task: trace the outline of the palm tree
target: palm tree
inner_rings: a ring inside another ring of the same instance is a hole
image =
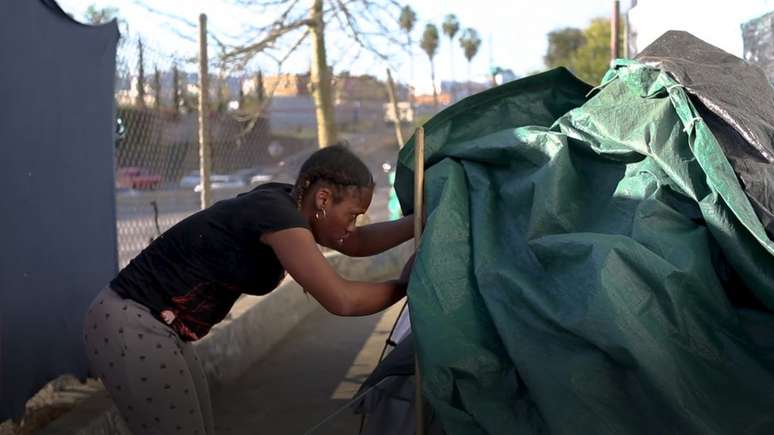
[[[471,28],[467,28],[462,34],[459,39],[460,45],[464,52],[464,55],[468,62],[468,81],[467,85],[469,96],[471,93],[471,87],[470,89],[471,77],[470,68],[472,59],[476,56],[482,42],[477,31]]]
[[[433,91],[433,97],[434,109],[437,109],[438,105],[438,101],[435,83],[434,59],[439,43],[439,33],[437,27],[431,23],[427,23],[420,42],[420,46],[427,55],[431,64],[431,76]]]
[[[452,42],[454,37],[457,33],[459,31],[460,25],[456,15],[452,14],[448,14],[445,18],[442,27],[443,33],[449,38],[450,44],[450,57],[452,85],[452,96],[454,100],[454,96],[456,87],[454,70],[453,53],[453,46]]]
[[[399,20],[400,28],[406,33],[407,39],[407,48],[409,56],[410,68],[409,100],[413,112],[414,103],[412,90],[414,78],[413,51],[411,33],[416,22],[416,14],[412,8],[408,5],[405,5],[401,10]]]

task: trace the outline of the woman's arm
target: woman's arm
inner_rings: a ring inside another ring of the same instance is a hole
[[[311,232],[302,228],[292,228],[262,235],[261,241],[272,247],[281,263],[292,277],[327,310],[334,314],[344,316],[356,316],[376,313],[390,306],[405,296],[406,283],[398,280],[376,283],[352,281],[342,278],[329,264],[320,251]]]
[[[394,247],[410,239],[414,236],[414,223],[413,215],[409,215],[393,221],[375,223],[358,227],[345,239],[343,243],[337,250],[346,255],[354,257],[364,257],[378,254]]]

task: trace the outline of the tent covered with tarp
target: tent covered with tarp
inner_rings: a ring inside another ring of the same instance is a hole
[[[561,68],[512,82],[466,99],[441,112],[425,125],[425,196],[428,218],[408,291],[414,341],[418,354],[425,397],[447,434],[566,433],[774,433],[774,245],[772,241],[774,192],[774,92],[759,69],[684,32],[667,32],[634,60],[619,60],[594,90]],[[400,153],[395,187],[405,212],[413,211],[413,138]]]

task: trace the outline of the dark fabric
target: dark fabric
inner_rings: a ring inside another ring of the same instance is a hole
[[[656,66],[668,72],[700,102],[699,112],[708,124],[739,179],[756,213],[770,236],[774,235],[774,90],[763,72],[760,68],[707,43],[686,32],[670,30],[636,56],[638,61]]]
[[[274,289],[284,279],[285,271],[271,247],[261,242],[260,238],[264,233],[297,227],[308,228],[308,222],[300,213],[291,195],[292,185],[279,183],[268,183],[231,199],[223,200],[179,222],[156,239],[125,267],[110,284],[118,292],[149,307],[154,314],[168,323],[186,340],[195,340],[204,336],[212,326],[224,318],[241,293],[263,295]]]
[[[60,10],[53,1],[27,0],[3,0],[0,4],[0,100],[3,104],[0,108],[0,183],[3,187],[2,212],[0,216],[0,376],[0,421],[21,416],[25,402],[50,380],[67,373],[84,378],[88,367],[81,338],[83,316],[92,298],[117,271],[115,203],[113,174],[114,88],[115,54],[118,32],[115,22],[93,27],[77,23]]]
[[[408,335],[405,339],[400,342],[377,366],[361,386],[358,394],[379,383],[382,379],[392,376],[413,376],[415,367],[414,360],[414,342],[413,335]]]

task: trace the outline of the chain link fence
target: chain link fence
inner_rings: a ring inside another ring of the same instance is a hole
[[[198,47],[195,41],[181,48],[181,53],[196,53],[191,57],[158,51],[152,41],[139,37],[121,43],[118,54],[115,95],[117,111],[115,144],[117,216],[119,267],[123,267],[157,236],[182,219],[200,209],[201,184],[199,174]],[[209,111],[207,115],[210,149],[210,187],[212,202],[230,197],[267,181],[293,182],[302,161],[317,148],[315,106],[309,91],[309,74],[282,73],[265,75],[262,71],[234,71],[212,59],[209,63]],[[398,149],[393,126],[385,117],[388,95],[386,84],[370,76],[352,76],[346,74],[335,76],[333,82],[336,123],[340,138],[350,141],[371,166],[378,179],[386,160],[395,158]],[[406,87],[397,86],[398,99],[407,100]],[[388,155],[370,156],[372,150],[387,149]],[[381,187],[389,187],[385,170]]]
[[[157,236],[182,219],[200,209],[199,142],[199,124],[198,101],[199,96],[198,57],[187,58],[177,53],[166,53],[155,50],[153,42],[138,37],[125,42],[120,47],[116,80],[116,116],[115,171],[119,267],[123,267]],[[272,180],[284,162],[292,153],[313,148],[313,138],[283,138],[272,134],[266,114],[261,112],[264,96],[244,92],[256,89],[255,82],[258,76],[230,70],[210,61],[209,90],[210,109],[206,118],[209,128],[210,163],[210,187],[214,201],[231,196],[256,184]],[[197,53],[197,45],[192,41],[188,47],[181,47],[181,53]],[[300,118],[314,120],[314,110],[306,110]]]

